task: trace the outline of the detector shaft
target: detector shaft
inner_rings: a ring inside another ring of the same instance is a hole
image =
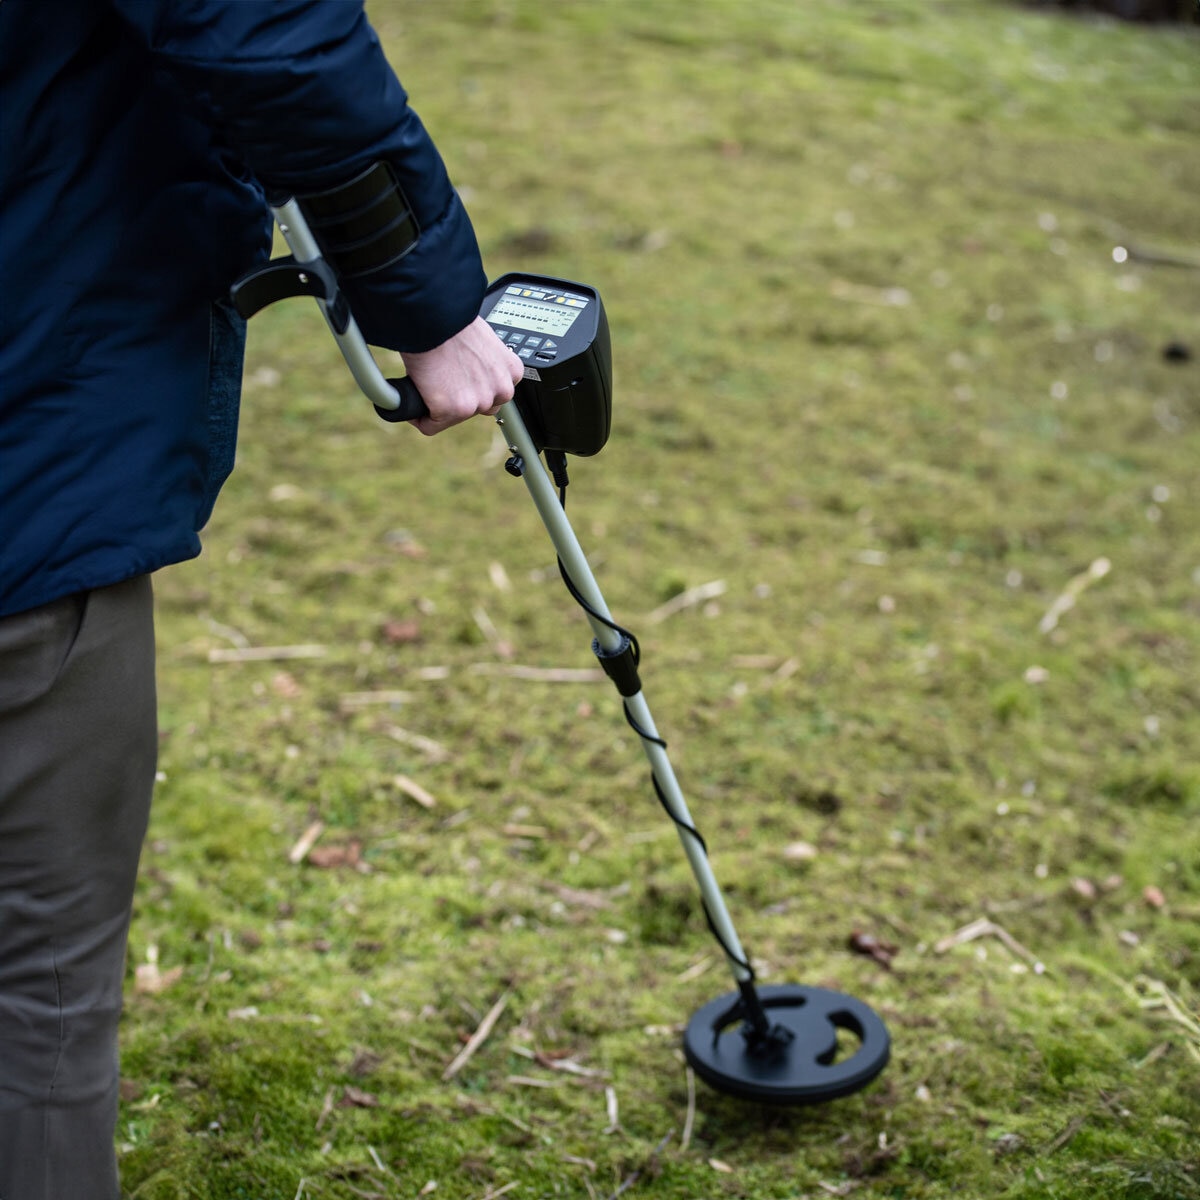
[[[710,921],[724,949],[735,979],[741,984],[754,979],[702,842],[698,838],[686,802],[642,690],[624,700],[631,722],[635,726],[664,803],[675,822],[683,848],[701,892]],[[568,577],[592,611],[587,617],[600,647],[609,653],[620,649],[623,636],[591,613],[611,621],[611,614],[548,474],[541,466],[536,447],[515,404],[507,404],[497,419],[512,451],[524,461],[523,478]]]

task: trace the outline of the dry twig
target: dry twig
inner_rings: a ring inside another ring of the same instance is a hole
[[[1074,607],[1078,596],[1087,588],[1108,574],[1113,566],[1107,557],[1099,557],[1090,564],[1087,570],[1073,577],[1039,622],[1039,631],[1045,635],[1057,627],[1060,618]]]
[[[686,590],[652,611],[645,618],[647,623],[656,624],[675,614],[723,595],[728,590],[725,580],[715,580]]]
[[[1189,1007],[1186,995],[1178,996],[1162,981],[1146,976],[1139,976],[1136,983],[1139,1007],[1145,1011],[1164,1011],[1169,1019],[1182,1029],[1185,1041],[1185,1047],[1189,1054],[1196,1062],[1200,1063],[1200,1010],[1192,1011]],[[1138,1066],[1146,1065],[1145,1059]]]
[[[509,659],[514,655],[514,649],[512,643],[503,638],[487,611],[481,606],[477,606],[472,612],[473,620],[485,639],[500,658]]]
[[[605,1090],[606,1109],[609,1122],[604,1131],[605,1134],[611,1134],[619,1131],[621,1127],[619,1122],[618,1099],[614,1087],[608,1086]]]
[[[682,1153],[687,1150],[690,1142],[694,1124],[696,1100],[695,1074],[691,1067],[687,1065],[686,1070],[687,1100],[687,1108],[683,1133],[681,1139],[680,1149]]]
[[[555,683],[586,683],[602,681],[605,677],[602,669],[590,668],[543,668],[513,664],[479,663],[471,665],[471,674],[488,675],[497,675],[534,682]]]
[[[442,1080],[447,1081],[454,1077],[487,1039],[507,1004],[508,996],[507,992],[502,995],[485,1016],[462,1050],[447,1067],[443,1073]]]
[[[987,936],[994,936],[1004,944],[1008,949],[1031,965],[1035,973],[1043,974],[1046,969],[1044,964],[1030,951],[1021,944],[999,925],[987,918],[981,918],[963,927],[935,944],[935,952],[941,954],[956,946]]]
[[[428,737],[413,732],[398,726],[388,725],[382,730],[386,735],[399,742],[422,752],[431,763],[439,763],[448,761],[451,757],[450,753],[444,745]]]
[[[289,861],[294,865],[298,865],[303,862],[326,827],[321,819],[312,822],[292,847],[288,855]]]
[[[329,1088],[325,1095],[321,1111],[316,1122],[315,1129],[320,1131],[325,1122],[333,1112],[334,1103],[333,1099],[334,1093],[334,1088]]]
[[[495,1200],[520,1186],[517,1181],[513,1181],[495,1190],[490,1190],[481,1197],[480,1200]]]
[[[391,689],[382,689],[371,691],[348,693],[342,695],[339,700],[339,709],[345,713],[355,712],[374,705],[389,705],[405,703],[414,699],[417,694],[410,691]]]
[[[1045,1154],[1053,1154],[1070,1142],[1083,1126],[1086,1118],[1077,1115],[1070,1120],[1067,1125],[1051,1142],[1046,1148]]]
[[[642,1165],[637,1168],[625,1178],[615,1191],[609,1196],[607,1200],[616,1200],[633,1186],[641,1177],[647,1169],[652,1169],[656,1164],[659,1156],[674,1135],[674,1129],[670,1129]]]
[[[1145,244],[1127,244],[1115,247],[1113,253],[1114,261],[1123,261],[1118,256],[1120,251],[1124,249],[1126,258],[1158,265],[1174,266],[1200,270],[1200,254],[1170,250]]]
[[[427,809],[433,809],[436,805],[436,800],[430,793],[406,775],[399,774],[393,777],[394,786],[421,806]]]
[[[248,647],[226,649],[218,648],[210,649],[208,653],[208,662],[213,664],[273,661],[320,658],[325,656],[327,649],[324,645],[306,644],[304,645]]]

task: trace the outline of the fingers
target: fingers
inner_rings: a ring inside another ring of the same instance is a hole
[[[513,396],[516,384],[524,377],[524,367],[517,355],[497,339],[490,326],[481,317],[433,351],[403,355],[406,368],[429,408],[429,415],[412,422],[421,433],[431,436],[477,415],[495,415]]]

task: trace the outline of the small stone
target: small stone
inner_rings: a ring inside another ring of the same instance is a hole
[[[994,1144],[994,1151],[997,1156],[1002,1156],[1010,1154],[1020,1149],[1023,1143],[1019,1135],[1012,1133],[1005,1133],[997,1137]]]
[[[1091,901],[1095,899],[1097,894],[1097,888],[1091,881],[1085,878],[1076,878],[1071,882],[1071,887],[1074,892],[1083,899]]]
[[[784,848],[783,857],[787,862],[798,863],[811,861],[817,857],[818,852],[815,846],[802,840],[791,843]]]

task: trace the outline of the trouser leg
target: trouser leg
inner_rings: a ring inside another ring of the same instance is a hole
[[[152,595],[148,576],[0,620],[0,1196],[5,1200],[108,1200],[120,1196],[113,1143],[118,1099],[117,1037],[126,944],[139,852],[147,824],[157,751]]]

